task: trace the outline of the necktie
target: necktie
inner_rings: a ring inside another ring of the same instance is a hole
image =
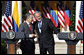
[[[41,20],[39,23],[39,27],[41,30]]]
[[[39,30],[41,33],[41,29],[42,25],[41,20],[38,25]]]
[[[32,28],[30,23],[29,26],[29,27],[32,33]]]

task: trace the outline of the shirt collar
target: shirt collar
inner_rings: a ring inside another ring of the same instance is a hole
[[[29,22],[26,21],[26,22],[29,26]]]
[[[39,21],[37,22],[42,22],[43,18]]]

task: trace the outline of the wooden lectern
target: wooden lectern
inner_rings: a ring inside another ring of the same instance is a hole
[[[65,32],[61,32],[58,34],[58,38],[61,40],[65,40],[68,46],[67,47],[67,53],[70,54],[76,54],[76,44],[77,44],[79,40],[83,40],[83,33],[79,33],[71,32],[63,33]]]
[[[8,45],[8,48],[7,53],[10,54],[15,54],[16,52],[15,53],[16,47],[15,49],[16,44],[15,46],[16,42],[20,39],[23,39],[24,37],[24,33],[22,32],[16,32],[11,31],[7,32],[1,32],[1,39],[7,41]]]

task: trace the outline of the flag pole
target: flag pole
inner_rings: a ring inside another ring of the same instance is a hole
[[[22,22],[22,1],[17,1],[18,3],[18,8],[19,20],[19,24],[23,23]],[[21,41],[21,40],[20,38],[16,44],[16,46],[18,42],[19,44]]]
[[[65,23],[64,31],[67,31],[67,24]],[[63,7],[65,11],[66,2],[68,1],[64,1],[64,6]]]
[[[62,27],[60,25],[60,32],[62,32]]]
[[[81,53],[81,40],[80,42],[80,55]]]

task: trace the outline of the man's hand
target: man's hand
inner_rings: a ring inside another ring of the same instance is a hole
[[[58,38],[58,33],[57,36]]]
[[[34,38],[32,37],[37,37],[37,35],[35,34],[29,34],[29,37]]]
[[[35,37],[38,37],[37,33],[36,35],[35,33]]]
[[[20,43],[16,43],[16,48],[20,47]]]

